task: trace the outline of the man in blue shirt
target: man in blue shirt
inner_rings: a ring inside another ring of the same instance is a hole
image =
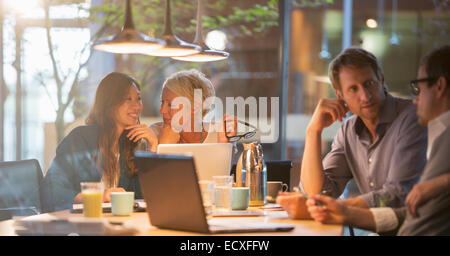
[[[353,178],[362,195],[341,201],[346,205],[366,208],[384,206],[402,206],[409,191],[417,181],[426,163],[426,150],[427,136],[426,129],[417,123],[416,109],[411,100],[393,97],[387,90],[382,70],[375,56],[360,48],[351,47],[345,50],[331,62],[329,69],[329,74],[337,99],[320,99],[307,128],[304,152],[301,169],[301,186],[306,194],[311,196],[319,193],[337,198],[342,194],[348,181]],[[354,114],[343,122],[332,144],[332,148],[322,161],[321,135],[322,131],[336,121],[343,121],[348,111]],[[288,212],[292,218],[308,218],[305,203],[306,199],[281,197],[279,203],[290,206]]]
[[[415,96],[414,103],[417,107],[418,120],[421,125],[428,126],[428,140],[427,163],[419,182],[414,187],[405,199],[407,207],[399,208],[391,208],[387,207],[366,209],[358,207],[348,206],[325,196],[319,195],[312,196],[313,199],[307,201],[308,210],[314,219],[323,223],[337,223],[351,225],[379,232],[392,232],[400,228],[397,235],[450,235],[450,162],[448,158],[450,150],[450,46],[445,46],[432,52],[423,59],[416,79],[411,82],[412,91]],[[323,206],[316,206],[318,200]]]

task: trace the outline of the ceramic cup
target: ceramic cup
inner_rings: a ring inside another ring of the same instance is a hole
[[[234,210],[246,210],[248,207],[249,203],[250,191],[248,187],[233,187],[231,190],[231,209]]]
[[[269,202],[273,202],[275,201],[277,196],[280,191],[284,192],[288,190],[288,185],[279,181],[267,181],[267,199]]]
[[[133,212],[134,198],[134,192],[111,192],[111,206],[112,214],[116,216],[129,216]]]

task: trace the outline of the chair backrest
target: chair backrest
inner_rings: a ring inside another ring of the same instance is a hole
[[[290,183],[291,169],[293,165],[292,161],[290,160],[266,160],[265,163],[266,163],[267,173],[267,181],[283,181],[281,182],[288,184],[290,189]],[[231,174],[233,174],[235,178],[236,176],[236,165],[233,165],[231,170]]]
[[[42,210],[41,196],[42,196],[40,185],[43,179],[43,173],[38,162],[35,158],[29,160],[25,160],[4,162],[0,162],[0,218],[6,218],[14,216],[26,216],[40,213]]]

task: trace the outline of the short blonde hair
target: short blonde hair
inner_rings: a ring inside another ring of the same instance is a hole
[[[184,70],[173,74],[167,78],[163,85],[163,89],[166,88],[170,90],[179,96],[189,98],[192,107],[194,103],[194,89],[202,89],[202,102],[204,102],[207,98],[215,96],[215,90],[213,85],[209,79],[205,75],[199,71],[194,69]],[[202,114],[204,117],[210,110],[209,106],[205,109],[203,109]]]

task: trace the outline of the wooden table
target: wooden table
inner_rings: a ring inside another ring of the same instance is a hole
[[[318,223],[312,220],[293,220],[289,219],[285,211],[265,211],[266,215],[261,217],[215,217],[218,218],[224,218],[231,219],[235,221],[248,221],[255,222],[259,221],[270,222],[288,223],[295,226],[294,230],[287,232],[272,232],[250,233],[219,234],[222,235],[226,235],[267,236],[341,236],[343,232],[343,225],[326,225]],[[147,212],[139,212],[127,217],[120,217],[114,216],[110,213],[103,214],[103,217],[113,222],[126,222],[135,226],[140,231],[135,235],[142,236],[201,236],[209,234],[206,234],[180,231],[159,229],[150,224]],[[13,226],[14,220],[0,221],[0,236],[11,236],[16,235]],[[63,211],[48,213],[48,215],[60,218],[73,217],[82,217],[82,214],[73,214],[68,210]],[[34,218],[45,217],[45,214],[32,216],[26,218]]]

